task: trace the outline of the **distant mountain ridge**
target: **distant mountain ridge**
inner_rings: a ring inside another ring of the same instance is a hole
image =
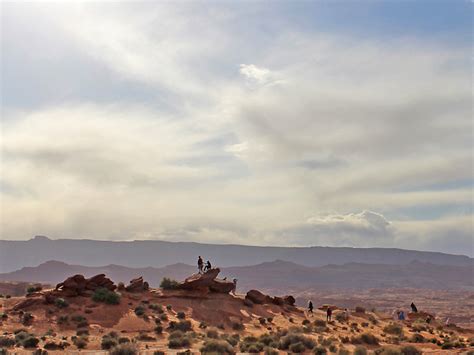
[[[328,265],[321,267],[309,267],[281,260],[249,266],[231,267],[222,268],[221,277],[237,278],[239,291],[245,291],[254,288],[279,294],[294,292],[300,292],[319,289],[358,289],[381,288],[413,288],[436,289],[474,289],[472,282],[472,268],[467,266],[436,265],[427,263],[413,262],[403,265],[349,263],[344,265]],[[191,274],[196,272],[196,267],[180,263],[171,265],[161,268],[148,267],[144,268],[132,268],[116,265],[110,265],[99,267],[90,267],[78,265],[71,265],[56,261],[50,261],[35,267],[26,267],[11,273],[0,274],[0,281],[25,281],[55,284],[74,274],[84,274],[87,278],[97,274],[103,273],[116,282],[122,282],[126,283],[137,276],[142,276],[154,287],[158,286],[163,277],[170,277],[178,280],[182,280]]]
[[[275,260],[280,260],[292,262],[311,267],[322,266],[330,264],[362,263],[369,264],[405,264],[415,261],[425,262],[440,265],[467,266],[472,265],[473,259],[462,255],[453,255],[436,252],[431,252],[386,248],[312,247],[269,247],[238,245],[203,244],[191,242],[172,242],[155,240],[133,241],[127,242],[78,239],[64,239],[52,240],[46,237],[39,236],[26,241],[12,241],[0,240],[0,272],[10,272],[26,266],[35,266],[51,260],[56,260],[71,264],[91,266],[100,266],[120,262],[123,266],[132,267],[162,267],[176,263],[194,264],[199,254],[215,263],[224,267],[254,265],[264,262],[271,262]]]

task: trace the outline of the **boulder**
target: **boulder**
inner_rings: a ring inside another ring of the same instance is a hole
[[[97,275],[87,280],[83,275],[78,274],[68,278],[64,281],[57,284],[54,293],[56,294],[60,294],[61,297],[71,297],[85,295],[90,295],[94,291],[99,288],[105,288],[112,291],[116,289],[116,287],[113,282],[103,274]]]
[[[234,282],[216,278],[220,272],[220,268],[213,268],[202,274],[194,274],[187,278],[177,286],[177,289],[186,290],[210,292],[224,293],[228,293],[232,291],[235,287]]]
[[[283,299],[286,305],[287,304],[291,306],[294,306],[296,301],[294,297],[290,295],[286,295],[288,296],[284,296]]]
[[[129,292],[143,292],[148,290],[149,289],[149,285],[148,282],[144,281],[142,276],[139,277],[131,280],[129,285],[125,287],[125,290]]]
[[[251,301],[255,304],[266,304],[273,303],[273,301],[272,297],[268,296],[257,290],[251,290],[249,291],[248,291],[245,297],[245,298],[250,300]]]
[[[42,298],[27,298],[14,306],[12,309],[14,311],[19,311],[24,309],[29,308],[33,306],[41,304],[44,302]]]

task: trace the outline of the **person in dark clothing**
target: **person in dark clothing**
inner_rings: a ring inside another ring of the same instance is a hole
[[[410,306],[412,310],[413,313],[417,313],[418,312],[417,308],[413,302],[412,302]]]
[[[327,320],[328,322],[332,320],[332,310],[329,306],[327,309]]]
[[[313,315],[313,304],[311,300],[310,300],[308,304],[308,313],[312,315]]]
[[[203,268],[204,264],[203,260],[201,256],[198,257],[198,263],[197,261],[198,267],[198,272],[201,273],[203,272]]]
[[[209,259],[206,263],[204,270],[206,272],[210,270],[211,270],[212,267],[210,262]]]

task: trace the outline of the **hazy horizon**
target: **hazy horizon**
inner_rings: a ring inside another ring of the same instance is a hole
[[[1,3],[1,73],[0,240],[26,240],[40,234],[55,239],[156,240],[245,245],[375,247],[433,251],[473,256],[473,213],[472,30],[472,1],[372,2],[284,2],[195,2],[167,3],[133,2]]]

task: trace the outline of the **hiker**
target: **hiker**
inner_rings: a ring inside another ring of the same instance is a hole
[[[405,320],[405,315],[404,311],[400,311],[399,313],[398,320],[403,320],[401,321]]]
[[[199,274],[203,273],[203,267],[204,263],[202,258],[200,255],[198,258],[198,263],[197,261],[198,267],[198,272]]]
[[[235,297],[236,293],[237,281],[238,281],[235,277],[233,280],[233,290],[232,288],[231,292]]]
[[[332,310],[329,306],[327,309],[327,322],[331,321],[332,314]]]
[[[426,319],[426,323],[429,324],[430,324],[432,319],[430,315],[428,315]]]
[[[206,272],[210,270],[211,270],[212,267],[210,262],[209,259],[206,263],[204,270]]]
[[[418,312],[417,308],[413,302],[412,302],[410,306],[412,310],[413,313],[417,313]]]
[[[313,304],[311,300],[310,300],[308,304],[308,313],[312,315],[313,315]]]
[[[345,316],[346,314],[347,320],[350,316],[350,312],[348,308],[345,308],[344,310]]]

